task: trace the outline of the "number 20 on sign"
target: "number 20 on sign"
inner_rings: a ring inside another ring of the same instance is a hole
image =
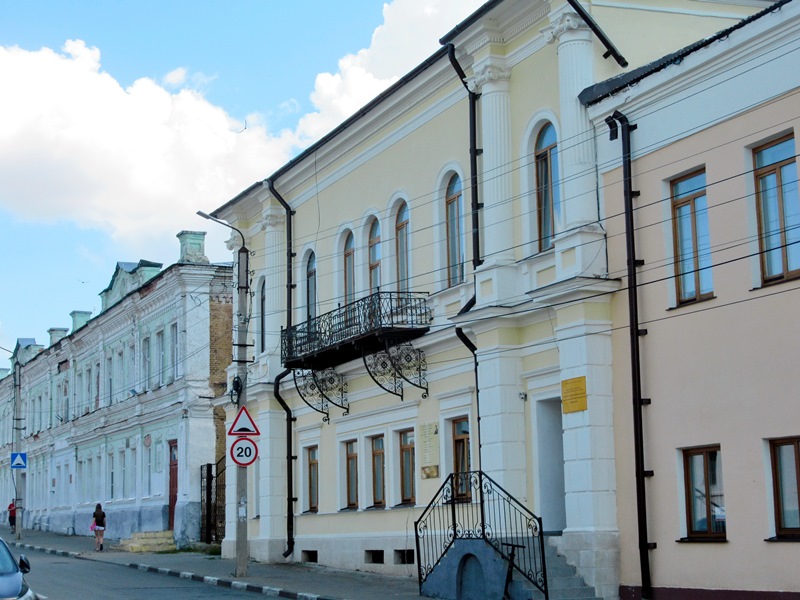
[[[230,450],[230,455],[233,461],[239,466],[246,467],[252,464],[258,458],[258,446],[250,437],[238,437],[232,444]]]

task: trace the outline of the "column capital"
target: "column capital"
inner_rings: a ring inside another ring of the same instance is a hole
[[[261,226],[261,230],[265,231],[283,227],[286,221],[286,216],[284,211],[279,208],[270,206],[262,212]]]
[[[541,30],[546,42],[550,44],[561,41],[561,37],[565,34],[571,32],[585,32],[589,35],[591,32],[588,26],[580,17],[577,13],[571,12],[563,12],[551,21],[552,25]]]
[[[478,91],[488,84],[499,82],[507,83],[510,79],[511,75],[511,71],[504,66],[493,63],[487,63],[475,70],[475,76],[468,78],[467,82],[470,90],[474,92]]]

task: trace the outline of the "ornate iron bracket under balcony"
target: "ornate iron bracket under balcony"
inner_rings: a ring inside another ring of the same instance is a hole
[[[377,353],[420,337],[429,331],[432,315],[427,303],[427,295],[408,292],[384,292],[380,291],[280,332],[282,362],[286,368],[322,371],[368,355]]]
[[[294,370],[293,375],[296,389],[303,400],[309,407],[323,414],[323,422],[330,423],[329,407],[332,404],[344,410],[344,415],[349,414],[349,405],[347,397],[347,383],[343,376],[339,374],[333,369],[328,369],[320,372],[305,370]]]
[[[371,354],[364,354],[363,360],[368,373],[379,386],[386,391],[403,399],[404,381],[423,390],[422,398],[428,398],[428,389],[426,376],[427,366],[424,351],[416,348],[409,342],[388,346],[384,350]]]

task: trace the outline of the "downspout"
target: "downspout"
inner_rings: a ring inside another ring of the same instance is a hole
[[[466,82],[467,77],[455,56],[455,46],[451,43],[447,43],[447,49],[450,62],[468,93],[469,103],[469,119],[471,199],[471,207],[473,270],[477,269],[483,262],[480,256],[480,244],[479,211],[483,208],[483,204],[479,202],[477,171],[477,158],[482,153],[482,149],[477,148],[477,104],[480,94],[470,90]],[[477,347],[464,332],[462,328],[456,327],[455,332],[460,341],[464,344],[473,356],[475,386],[478,447],[478,470],[482,469],[481,441],[480,387],[478,370]],[[458,316],[464,315],[472,309],[476,303],[476,292],[459,311]]]
[[[481,95],[470,90],[466,82],[466,75],[455,57],[455,45],[447,43],[448,57],[450,62],[468,93],[469,103],[470,172],[472,240],[473,267],[477,269],[483,262],[480,251],[479,211],[483,208],[483,204],[479,202],[477,168],[477,158],[484,150],[477,148],[477,102]]]
[[[636,489],[638,536],[642,592],[641,596],[643,600],[652,599],[652,586],[650,568],[649,550],[654,549],[656,545],[648,542],[647,510],[645,477],[653,475],[652,471],[646,471],[644,465],[644,451],[642,407],[651,401],[642,397],[639,337],[647,334],[646,329],[639,329],[637,268],[644,263],[636,259],[633,211],[633,198],[639,196],[639,192],[632,189],[631,159],[631,132],[636,129],[637,125],[629,123],[628,118],[617,110],[605,120],[610,129],[610,139],[615,140],[619,134],[616,122],[620,123],[622,134],[622,158],[624,189],[624,202],[627,256],[627,265],[631,372],[634,432]]]
[[[291,409],[280,394],[280,381],[291,373],[291,369],[286,369],[275,378],[273,393],[286,415],[286,459],[287,481],[287,548],[283,555],[285,559],[293,553],[295,544],[294,533],[294,522],[293,518],[295,497],[293,491],[293,461],[297,458],[293,454],[293,423],[296,419],[292,414]],[[287,312],[287,331],[292,327],[293,270],[293,257],[292,218],[295,213],[288,204],[277,191],[272,180],[268,178],[265,182],[270,192],[278,201],[286,212],[287,262],[287,296],[286,300]]]

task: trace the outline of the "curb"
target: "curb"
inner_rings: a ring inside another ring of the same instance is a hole
[[[253,592],[269,597],[275,597],[286,598],[290,600],[342,600],[337,598],[306,593],[289,591],[285,589],[268,586],[262,586],[234,580],[200,575],[192,572],[180,571],[164,568],[155,567],[144,564],[134,563],[117,563],[99,560],[95,558],[89,558],[78,552],[71,552],[11,541],[9,545],[22,549],[36,551],[54,555],[86,560],[93,560],[110,564],[116,564],[141,571],[160,574],[200,582],[206,584],[246,591]]]

